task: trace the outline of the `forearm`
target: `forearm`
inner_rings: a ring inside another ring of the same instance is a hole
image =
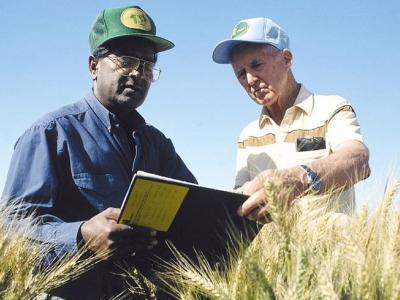
[[[252,180],[247,182],[240,188],[243,193],[250,196],[238,210],[238,214],[261,222],[265,222],[265,214],[268,210],[268,206],[265,205],[268,201],[265,194],[264,188],[267,183],[271,184],[275,186],[278,197],[289,205],[296,199],[305,195],[311,190],[305,170],[298,165],[289,168],[277,170],[268,169],[262,172]],[[350,141],[344,143],[336,149],[336,151],[327,157],[322,159],[316,160],[306,165],[320,177],[321,183],[320,193],[328,192],[336,189],[349,187],[353,185],[357,182],[369,176],[369,169],[368,160],[369,156],[368,149],[361,143],[357,141]]]
[[[61,259],[67,255],[75,254],[78,250],[78,243],[77,236],[82,222],[74,222],[68,223],[60,221],[56,217],[55,220],[41,224],[34,225],[35,227],[34,233],[30,237],[31,239],[42,244],[44,251],[44,261],[45,265],[51,264]],[[48,216],[44,217],[48,219]],[[24,220],[21,220],[22,223]]]
[[[370,170],[368,162],[369,158],[369,152],[366,146],[360,142],[356,141],[350,141],[342,144],[337,150],[327,157],[322,159],[316,160],[307,164],[313,171],[317,173],[321,180],[321,192],[328,192],[336,189],[343,188],[345,189],[350,187],[356,183],[368,177],[370,173]]]
[[[368,177],[370,172],[368,161],[369,157],[369,152],[365,145],[357,141],[349,141],[344,143],[333,153],[325,158],[319,159],[306,164],[311,169],[319,176],[321,184],[320,193],[328,192],[340,188],[346,189],[359,181]],[[284,190],[291,195],[288,199],[293,199],[299,196],[306,194],[309,188],[306,172],[298,165],[287,169],[277,170],[266,170],[261,173],[253,180],[246,185],[245,189],[250,195],[264,185],[266,182],[270,182]]]

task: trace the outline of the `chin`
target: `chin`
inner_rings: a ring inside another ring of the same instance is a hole
[[[120,101],[118,101],[120,106],[123,110],[132,111],[134,110],[143,104],[144,100],[145,99],[139,98],[124,97],[126,98],[124,99],[120,99]]]
[[[136,100],[135,101],[129,102],[127,104],[127,110],[128,108],[130,112],[131,111],[135,110],[143,104],[144,100],[139,100],[141,101]]]
[[[263,99],[253,98],[254,101],[258,104],[262,106],[267,106],[271,105],[272,101],[271,103],[271,99]]]
[[[276,98],[265,98],[261,100],[259,101],[261,101],[263,106],[272,106],[276,104],[277,103]]]

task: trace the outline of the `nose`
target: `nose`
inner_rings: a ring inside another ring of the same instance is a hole
[[[135,78],[136,80],[139,79],[143,79],[148,80],[145,73],[143,72],[143,68],[134,68],[129,72],[128,76],[131,77]]]
[[[141,72],[137,69],[133,68],[129,73],[128,76],[133,77],[139,77],[141,76]]]
[[[253,85],[258,79],[258,77],[253,74],[249,72],[246,73],[246,78],[247,82],[249,85]]]
[[[143,62],[140,62],[137,66],[133,67],[131,71],[129,72],[128,76],[138,78],[143,78],[147,80],[147,78],[145,72],[145,66]]]

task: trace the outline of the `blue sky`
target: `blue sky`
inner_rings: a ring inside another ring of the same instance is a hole
[[[400,5],[398,1],[239,1],[235,0],[201,1],[148,0],[144,1],[52,1],[38,0],[34,1],[0,1],[0,57],[1,61],[0,84],[0,100],[2,104],[0,124],[0,190],[3,187],[14,143],[22,132],[35,120],[47,112],[80,99],[90,90],[91,82],[87,69],[88,45],[88,31],[95,17],[104,7],[137,4],[150,14],[157,24],[158,34],[173,41],[177,47],[158,56],[162,71],[160,80],[153,85],[146,101],[139,110],[148,122],[156,126],[172,139],[177,150],[202,184],[224,188],[233,187],[237,138],[241,129],[258,116],[260,108],[249,99],[237,82],[229,65],[219,65],[212,62],[211,55],[214,46],[221,40],[228,37],[233,27],[239,20],[253,17],[268,16],[282,26],[289,35],[294,59],[293,71],[297,80],[316,93],[341,95],[352,103],[358,116],[366,143],[371,153],[372,176],[358,188],[360,201],[368,200],[376,189],[398,165],[400,143],[399,139],[400,81],[398,71],[400,64]]]

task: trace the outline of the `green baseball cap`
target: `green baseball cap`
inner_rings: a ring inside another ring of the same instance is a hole
[[[147,39],[153,42],[155,46],[156,52],[164,51],[174,47],[173,43],[156,35],[156,25],[148,14],[138,6],[129,6],[127,7],[104,9],[97,17],[91,29],[89,37],[90,49],[92,54],[96,48],[113,39],[124,37],[138,37]]]

